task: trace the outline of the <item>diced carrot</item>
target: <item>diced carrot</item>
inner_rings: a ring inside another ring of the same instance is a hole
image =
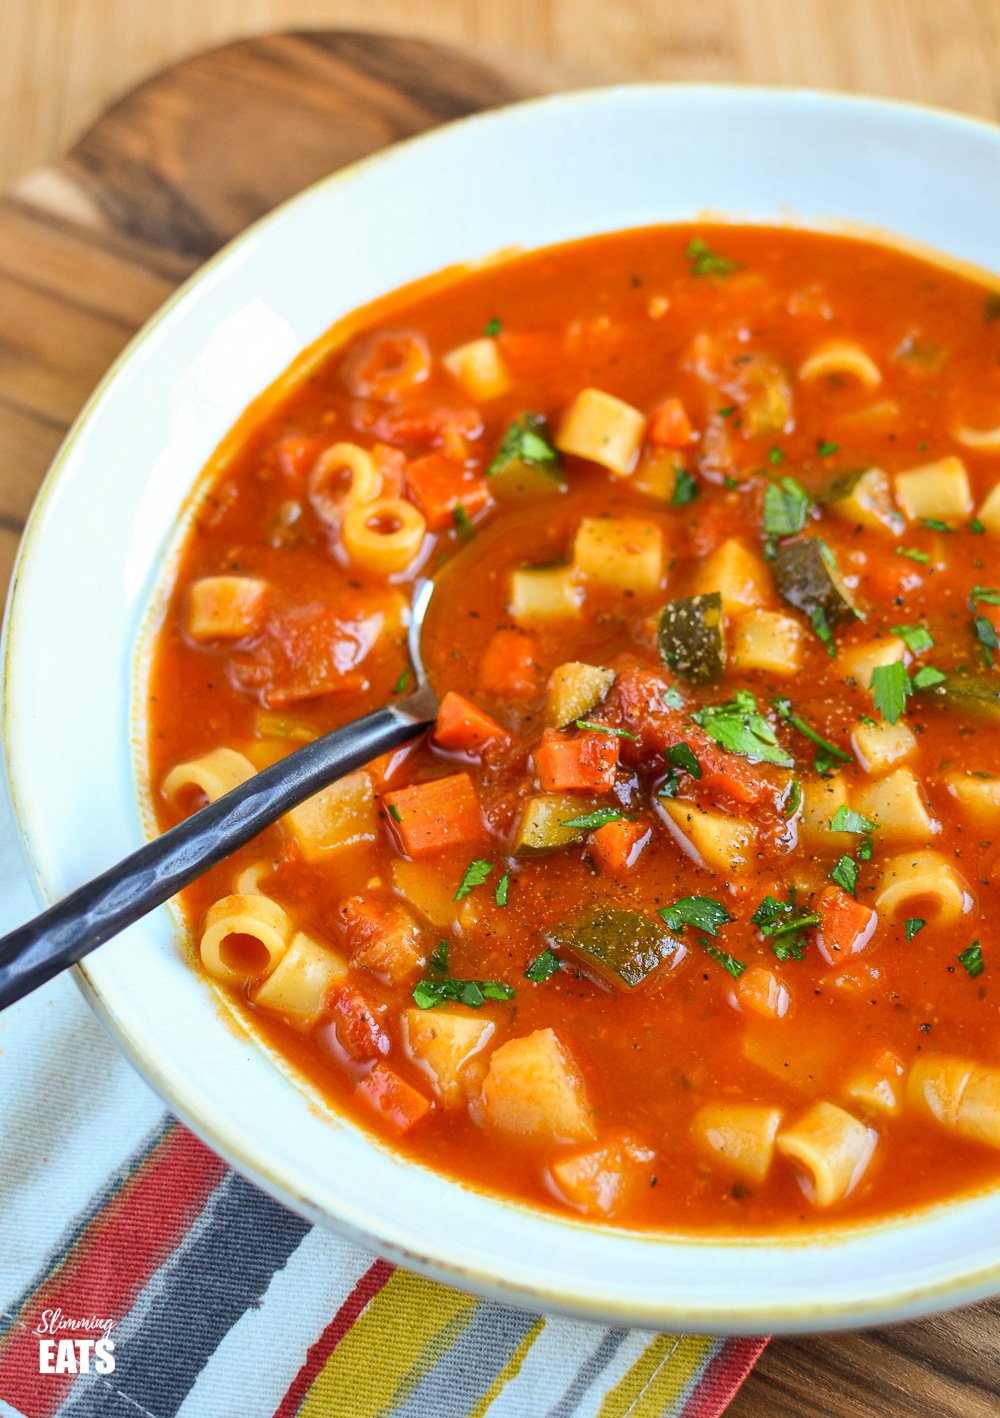
[[[486,693],[502,698],[517,699],[530,698],[539,692],[543,673],[538,662],[537,644],[532,636],[517,628],[503,627],[495,631],[488,644],[481,661],[479,675],[481,686]]]
[[[862,950],[869,941],[877,923],[877,913],[833,884],[825,888],[816,902],[815,910],[822,917],[816,936],[817,946],[822,956],[832,964]]]
[[[490,742],[506,738],[506,732],[493,718],[470,701],[453,691],[448,691],[442,700],[438,712],[434,738],[436,743],[446,749],[464,752],[477,753]]]
[[[288,433],[275,446],[275,455],[279,471],[292,482],[303,482],[325,441],[321,436]]]
[[[863,574],[863,587],[866,594],[873,599],[887,602],[917,589],[922,583],[924,578],[919,567],[909,560],[898,556],[880,556],[870,558]]]
[[[343,902],[338,912],[346,927],[346,937],[352,965],[359,969],[365,969],[392,985],[403,985],[414,980],[426,964],[419,928],[413,917],[399,903],[380,901],[372,897],[354,896]]]
[[[613,735],[596,732],[582,732],[571,738],[560,731],[545,729],[540,746],[534,752],[534,763],[540,786],[546,792],[580,789],[599,791],[613,787],[619,754],[619,739]]]
[[[649,431],[649,439],[654,444],[674,448],[683,448],[689,445],[692,440],[693,428],[681,398],[672,397],[665,400],[653,414]]]
[[[648,824],[620,820],[606,824],[593,832],[590,843],[591,854],[599,865],[614,873],[623,873],[634,865],[651,836]]]
[[[559,1191],[568,1203],[584,1214],[602,1216],[613,1214],[624,1202],[650,1186],[655,1152],[625,1134],[608,1139],[604,1144],[560,1159],[551,1165],[551,1174]]]
[[[356,1091],[376,1114],[399,1133],[404,1133],[423,1119],[431,1110],[432,1105],[427,1098],[386,1065],[380,1062],[356,1085]]]
[[[410,496],[424,516],[430,530],[440,530],[454,525],[454,516],[460,505],[467,516],[471,517],[485,506],[489,498],[486,480],[482,475],[441,452],[432,452],[409,463],[405,474]]]
[[[332,1029],[340,1049],[356,1062],[367,1062],[388,1054],[390,1047],[390,1037],[378,1020],[375,1010],[360,990],[345,984],[338,984],[331,988],[326,995],[325,1006],[331,1017],[330,1023],[324,1027],[331,1047],[335,1042],[328,1036]]]
[[[547,331],[508,331],[504,329],[499,336],[499,343],[504,357],[514,368],[519,375],[526,378],[537,377],[547,374],[561,353],[561,339]]]
[[[739,1003],[743,1008],[766,1018],[775,1019],[782,1018],[788,1011],[791,1000],[788,989],[773,970],[761,965],[752,965],[742,973],[734,987],[734,992]]]
[[[383,798],[404,851],[414,860],[436,854],[449,848],[475,844],[481,840],[484,832],[479,801],[474,784],[468,773],[459,773],[387,792]]]
[[[378,792],[391,784],[393,780],[407,765],[419,746],[420,740],[410,740],[409,742],[374,759],[365,768]]]

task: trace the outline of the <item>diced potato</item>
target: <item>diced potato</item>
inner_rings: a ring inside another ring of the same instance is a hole
[[[886,636],[857,645],[840,649],[837,658],[837,663],[844,679],[853,679],[860,688],[866,690],[870,687],[872,672],[876,667],[885,666],[898,661],[906,661],[908,654],[905,643],[897,637]]]
[[[408,1056],[429,1081],[435,1093],[445,1107],[452,1108],[464,1105],[469,1099],[469,1064],[490,1045],[496,1031],[495,1022],[473,1010],[455,1005],[425,1010],[414,1007],[401,1011],[403,1042]]]
[[[455,918],[454,887],[442,879],[439,862],[413,861],[397,856],[392,862],[391,869],[392,882],[395,889],[412,906],[433,925],[442,928],[451,928]]]
[[[583,1079],[571,1055],[550,1027],[504,1043],[493,1053],[483,1085],[483,1112],[486,1125],[536,1144],[581,1142],[595,1137],[592,1111]]]
[[[972,897],[963,878],[950,861],[939,852],[924,849],[908,851],[885,861],[874,905],[881,917],[918,915],[935,920],[938,924],[950,924],[959,920],[972,905]]]
[[[617,590],[644,593],[653,592],[660,587],[664,572],[664,552],[662,531],[656,523],[637,517],[608,518],[582,518],[574,541],[573,560],[578,571],[592,581],[596,581]]]
[[[977,515],[980,521],[990,534],[1000,535],[1000,481],[990,491],[978,510]]]
[[[960,770],[953,770],[945,775],[944,779],[950,795],[958,802],[966,814],[986,827],[997,823],[1000,818],[1000,777],[982,777]]]
[[[782,1109],[763,1105],[720,1102],[702,1106],[695,1115],[691,1124],[691,1135],[703,1150],[715,1161],[720,1161],[737,1174],[758,1185],[765,1180],[772,1164],[775,1138],[782,1119]]]
[[[827,506],[830,512],[850,524],[867,528],[897,533],[902,525],[902,519],[893,504],[889,475],[880,468],[872,467],[852,479],[848,493],[841,497],[831,496]]]
[[[733,655],[735,667],[742,670],[758,670],[781,676],[795,676],[801,670],[804,634],[801,624],[789,616],[761,609],[756,609],[739,618],[735,626],[733,641]]]
[[[725,614],[735,615],[764,605],[771,597],[771,577],[762,559],[737,539],[731,538],[719,546],[699,567],[692,588],[693,594],[720,593]]]
[[[333,783],[288,812],[282,819],[289,832],[294,836],[306,861],[311,862],[321,861],[338,852],[361,843],[374,841],[378,834],[378,822],[371,779],[366,771],[361,770]]]
[[[916,737],[904,721],[900,718],[894,725],[882,720],[858,724],[853,731],[851,738],[852,747],[862,768],[869,773],[881,773],[911,756],[917,749]]]
[[[807,779],[802,781],[802,810],[799,822],[799,835],[806,848],[840,853],[852,851],[857,841],[852,834],[829,831],[830,824],[838,808],[848,806],[847,782],[838,774],[826,779]]]
[[[555,441],[561,452],[576,455],[599,464],[618,476],[627,476],[632,470],[645,432],[646,420],[644,415],[626,402],[595,388],[585,388],[577,396],[564,418]]]
[[[454,348],[442,357],[442,363],[473,400],[487,400],[498,397],[509,389],[511,380],[497,342],[493,337],[485,336]]]
[[[565,1201],[583,1214],[594,1216],[611,1216],[626,1202],[650,1185],[655,1152],[623,1134],[597,1146],[561,1159],[551,1165],[550,1172],[556,1188]]]
[[[869,1165],[878,1141],[878,1134],[845,1110],[830,1102],[816,1102],[794,1125],[778,1133],[776,1145],[779,1152],[798,1165],[807,1193],[817,1206],[828,1206],[840,1201],[851,1193]]]
[[[584,797],[569,793],[563,794],[534,794],[524,804],[515,834],[513,851],[516,856],[529,856],[557,849],[579,840],[585,835],[585,829],[563,826],[564,821],[575,819],[587,814],[591,809]]]
[[[510,611],[519,625],[531,624],[541,621],[573,618],[579,614],[584,592],[575,576],[573,567],[569,565],[549,568],[521,568],[511,574]]]
[[[857,811],[877,822],[879,839],[890,842],[924,840],[938,830],[938,825],[931,817],[924,799],[924,791],[910,768],[898,768],[883,778],[858,787],[853,796],[853,805]]]
[[[973,502],[968,474],[964,462],[953,454],[942,459],[898,474],[894,480],[897,500],[908,519],[932,518],[945,520],[962,518],[971,514]]]
[[[546,710],[546,725],[561,728],[590,713],[609,691],[615,679],[615,671],[577,661],[570,661],[556,667],[549,680]]]
[[[756,839],[756,829],[751,823],[715,810],[705,810],[688,801],[660,798],[657,803],[677,841],[704,867],[711,871],[725,875],[748,871],[752,864]]]
[[[233,639],[255,634],[261,627],[265,618],[269,587],[267,582],[257,578],[237,576],[204,577],[192,583],[188,590],[188,632],[195,640]]]

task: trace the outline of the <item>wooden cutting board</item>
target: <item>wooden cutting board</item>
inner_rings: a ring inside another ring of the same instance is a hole
[[[523,59],[508,67],[425,42],[355,33],[284,34],[227,46],[179,65],[130,94],[99,120],[60,163],[26,178],[0,199],[0,585],[6,589],[20,532],[41,478],[71,422],[104,370],[133,333],[186,275],[254,218],[324,174],[385,145],[457,117],[566,83],[566,73],[527,71]],[[729,1411],[735,1418],[897,1418],[995,1418],[1000,1412],[1000,1302],[938,1319],[864,1333],[773,1341]]]

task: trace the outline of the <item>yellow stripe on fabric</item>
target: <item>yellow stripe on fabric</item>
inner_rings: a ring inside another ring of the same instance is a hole
[[[714,1340],[706,1337],[665,1334],[655,1338],[605,1398],[598,1412],[598,1418],[664,1418],[677,1412],[691,1384],[709,1357]]]
[[[312,1385],[299,1412],[299,1418],[375,1418],[399,1405],[448,1349],[472,1319],[478,1300],[398,1269],[343,1338]]]
[[[546,1322],[544,1317],[539,1317],[486,1391],[469,1412],[468,1418],[482,1418],[509,1382],[518,1375],[531,1348],[543,1330]]]

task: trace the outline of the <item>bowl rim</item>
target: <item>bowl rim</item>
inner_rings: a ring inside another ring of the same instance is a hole
[[[431,1278],[526,1308],[576,1316],[586,1320],[647,1328],[680,1327],[692,1332],[754,1335],[769,1331],[789,1333],[851,1327],[923,1314],[988,1297],[1000,1291],[1000,1263],[954,1268],[943,1278],[922,1284],[890,1286],[873,1295],[760,1306],[750,1302],[694,1306],[662,1300],[644,1304],[620,1302],[612,1309],[595,1281],[590,1289],[532,1286],[471,1267],[450,1243],[413,1251],[401,1237],[386,1236],[383,1216],[377,1231],[361,1214],[331,1213],[297,1188],[292,1169],[254,1152],[254,1141],[199,1104],[196,1091],[187,1092],[185,1076],[168,1076],[143,1055],[142,1041],[107,1000],[85,961],[71,972],[85,999],[132,1064],[181,1121],[217,1153],[279,1201],[314,1222],[335,1229],[359,1245]],[[20,652],[23,587],[30,574],[47,506],[60,485],[76,443],[141,347],[202,285],[218,277],[266,227],[326,189],[350,181],[406,150],[447,143],[454,129],[502,124],[510,113],[581,104],[624,101],[668,92],[719,101],[734,97],[760,103],[822,102],[841,108],[918,116],[957,130],[974,129],[1000,141],[1000,124],[926,103],[808,87],[746,84],[646,82],[586,87],[546,94],[463,116],[391,144],[322,177],[256,219],[190,274],[127,342],[84,403],[56,453],[36,495],[18,548],[5,612],[0,659],[2,670],[2,746],[7,794],[34,892],[43,907],[52,904],[61,894],[47,878],[34,851],[11,732],[12,665]],[[748,1239],[750,1243],[819,1248],[830,1243],[830,1232]],[[865,1232],[904,1227],[931,1214],[935,1207],[863,1224]],[[731,1242],[731,1238],[669,1236],[670,1242],[700,1246]],[[836,218],[818,228],[837,231]]]

